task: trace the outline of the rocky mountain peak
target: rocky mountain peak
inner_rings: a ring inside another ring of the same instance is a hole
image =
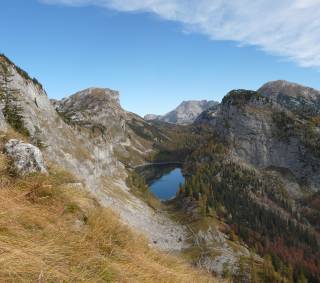
[[[294,83],[282,80],[268,82],[263,85],[258,91],[262,96],[267,97],[271,99],[279,104],[284,107],[296,113],[305,115],[309,116],[320,115],[320,91],[315,89]]]
[[[96,88],[92,87],[78,92],[74,94],[69,97],[62,99],[58,104],[56,100],[56,106],[61,107],[65,109],[82,110],[95,110],[99,108],[110,107],[116,107],[120,108],[119,93],[116,91],[106,88]]]
[[[280,95],[284,95],[296,98],[301,97],[302,97],[309,100],[315,100],[320,98],[320,91],[312,88],[308,87],[295,83],[283,80],[279,80],[275,81],[271,81],[263,85],[258,91],[260,93],[265,96],[268,96],[272,98],[275,98]]]
[[[162,117],[160,116],[162,115],[148,114],[144,116],[144,119],[147,121],[151,121],[156,120]]]
[[[125,111],[121,108],[119,98],[119,92],[106,88],[93,88],[93,87],[78,92],[60,101],[54,100],[51,101],[56,110],[63,115],[66,120],[73,123],[90,126],[97,124],[109,126],[115,121],[123,120],[125,116]]]
[[[209,108],[218,104],[218,102],[212,101],[202,100],[200,101],[192,100],[190,101],[183,101],[178,107],[166,114],[162,116],[159,116],[150,114],[145,116],[146,121],[147,120],[158,120],[169,123],[180,124],[190,124],[194,122],[195,120],[201,113]]]
[[[218,103],[214,101],[201,100],[199,101],[195,100],[191,100],[189,101],[184,101],[174,110],[177,112],[184,112],[188,111],[191,113],[193,113],[200,110],[207,109],[212,106]]]

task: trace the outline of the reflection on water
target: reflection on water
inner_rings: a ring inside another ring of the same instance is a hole
[[[149,186],[151,191],[160,199],[164,201],[171,199],[175,197],[178,190],[179,190],[180,184],[184,183],[184,177],[182,173],[181,168],[177,167],[177,165],[147,165],[149,166],[139,167],[138,171],[146,180]]]

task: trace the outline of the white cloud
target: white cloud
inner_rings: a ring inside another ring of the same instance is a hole
[[[304,67],[320,67],[320,0],[198,0],[39,0],[46,4],[84,5],[95,5],[120,11],[133,12],[150,12],[156,14],[164,19],[182,23],[187,31],[202,33],[214,40],[232,40],[244,45],[253,45],[269,53],[276,54],[293,61]]]

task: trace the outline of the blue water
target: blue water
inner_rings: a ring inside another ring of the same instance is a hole
[[[175,168],[171,171],[163,175],[158,179],[152,181],[150,185],[150,189],[153,193],[155,195],[161,200],[164,201],[169,200],[176,197],[176,194],[179,189],[180,185],[184,183],[184,177],[180,168]]]

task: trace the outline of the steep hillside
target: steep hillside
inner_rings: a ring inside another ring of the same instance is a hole
[[[156,120],[161,121],[169,123],[180,124],[190,124],[194,122],[194,121],[198,116],[200,114],[204,111],[213,106],[217,105],[218,103],[214,101],[200,100],[202,101],[185,101],[180,104],[177,108],[170,112],[162,116],[160,116],[149,114],[144,117],[147,120],[151,120],[149,121]]]
[[[0,282],[140,282],[215,282],[211,275],[197,271],[183,260],[152,249],[144,237],[134,232],[127,226],[109,209],[102,207],[77,178],[65,171],[54,165],[49,166],[47,174],[36,173],[28,176],[20,176],[15,173],[12,161],[5,154],[0,153],[0,250],[1,254],[0,265]],[[11,138],[29,139],[8,128],[6,133],[1,131],[0,147],[1,153],[7,140]]]

